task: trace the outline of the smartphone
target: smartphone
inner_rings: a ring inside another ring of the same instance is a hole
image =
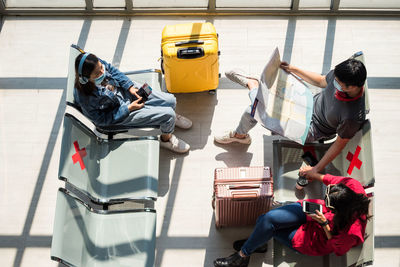
[[[145,82],[139,90],[138,90],[137,94],[142,97],[141,103],[142,102],[143,102],[147,101],[149,96],[152,92],[152,88],[146,83]]]
[[[303,212],[311,214],[316,213],[316,209],[317,210],[322,213],[322,205],[316,203],[305,201],[303,201]]]

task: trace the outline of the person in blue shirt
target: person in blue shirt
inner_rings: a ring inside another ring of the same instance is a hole
[[[82,53],[75,59],[75,70],[76,72],[74,94],[75,103],[81,108],[83,114],[89,118],[96,126],[116,126],[121,125],[125,126],[138,127],[159,126],[162,133],[160,146],[178,153],[185,153],[189,151],[190,147],[187,143],[172,134],[175,126],[185,129],[189,129],[192,125],[191,121],[183,116],[175,114],[176,98],[171,94],[153,90],[146,101],[142,101],[142,97],[138,95],[138,89],[142,85],[131,80],[125,75],[112,65],[90,53]]]

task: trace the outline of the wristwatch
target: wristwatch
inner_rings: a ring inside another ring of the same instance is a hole
[[[321,225],[323,227],[329,224],[329,220],[327,218],[326,221],[318,224]]]

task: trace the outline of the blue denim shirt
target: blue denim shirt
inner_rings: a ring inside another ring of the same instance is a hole
[[[132,86],[139,88],[137,83],[132,81],[125,75],[109,63],[100,59],[100,62],[105,65],[106,77],[108,83],[114,86],[116,90],[112,91],[108,90],[105,86],[96,86],[97,89],[90,95],[86,95],[75,88],[74,89],[74,96],[75,104],[81,107],[83,114],[93,121],[94,124],[100,126],[107,126],[115,124],[126,118],[129,114],[128,105],[136,98],[127,90]]]

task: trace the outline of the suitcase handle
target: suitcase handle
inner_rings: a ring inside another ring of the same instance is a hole
[[[177,54],[177,58],[186,59],[191,59],[203,57],[205,55],[203,47],[187,47],[189,48],[184,48],[178,49]]]
[[[231,185],[230,184],[229,189],[234,189],[232,190],[239,189],[253,189],[260,188],[260,185]]]
[[[176,41],[175,46],[181,46],[187,44],[204,44],[204,41],[200,40],[189,40],[187,41],[183,41],[177,42]]]
[[[242,192],[240,193],[232,193],[232,197],[234,201],[238,201],[253,200],[258,198],[258,194],[255,192]]]

